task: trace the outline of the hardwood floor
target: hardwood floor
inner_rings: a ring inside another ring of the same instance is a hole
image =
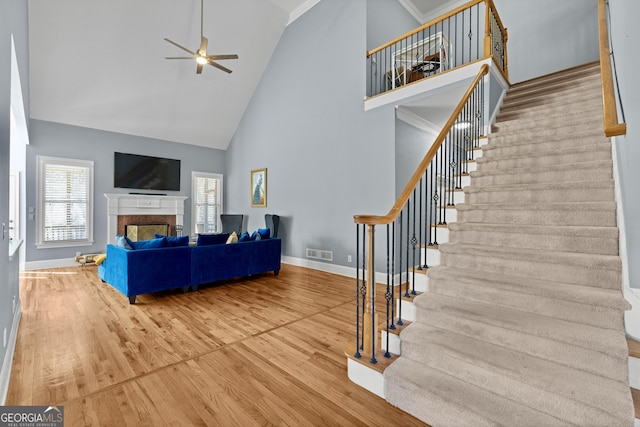
[[[139,296],[135,305],[130,305],[125,297],[97,277],[95,266],[22,272],[21,277],[22,313],[6,405],[64,405],[66,426],[257,425],[311,425],[315,426],[380,425],[424,426],[424,424],[349,381],[343,349],[346,342],[353,339],[355,313],[353,304],[355,283],[352,279],[284,264],[279,277],[269,274],[202,287],[196,292],[169,291]]]

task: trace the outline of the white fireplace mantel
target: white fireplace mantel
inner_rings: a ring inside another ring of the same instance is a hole
[[[188,198],[185,196],[170,196],[152,195],[104,193],[107,200],[107,242],[111,244],[115,244],[115,236],[117,232],[117,220],[119,215],[176,215],[176,224],[180,225],[184,224],[184,201]]]

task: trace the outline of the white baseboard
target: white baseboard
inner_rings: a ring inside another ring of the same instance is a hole
[[[282,256],[281,259],[282,263],[308,268],[325,272],[341,275],[355,279],[356,277],[356,268],[352,267],[337,265],[329,263],[287,256]],[[376,272],[376,283],[381,283],[385,284],[387,281],[387,275],[383,272]],[[395,278],[395,284],[399,283],[400,275],[396,273]],[[406,278],[406,274],[403,274],[403,278]]]
[[[78,266],[79,264],[75,262],[73,258],[63,258],[61,259],[56,259],[37,261],[25,262],[23,271],[26,270],[34,270],[55,268],[66,267]]]
[[[617,225],[619,232],[619,255],[621,259],[622,269],[622,287],[624,298],[631,304],[632,309],[625,312],[625,323],[627,335],[640,342],[640,289],[632,288],[630,282],[628,253],[627,249],[626,232],[624,213],[622,203],[622,195],[619,180],[619,172],[617,158],[616,146],[617,140],[611,137],[615,199],[616,201],[617,221]]]
[[[0,373],[0,406],[4,406],[5,404],[8,391],[10,376],[17,337],[17,333],[21,317],[21,301],[18,299],[14,316],[12,326],[4,359]]]

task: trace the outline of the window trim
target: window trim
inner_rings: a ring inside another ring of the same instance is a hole
[[[36,191],[37,195],[36,212],[36,248],[41,249],[86,246],[93,245],[94,241],[93,231],[94,227],[94,161],[44,156],[37,156],[36,181]],[[89,172],[87,187],[87,222],[86,226],[87,230],[87,238],[85,239],[48,242],[43,241],[44,237],[44,207],[45,203],[44,196],[44,166],[48,164],[88,168]]]
[[[197,215],[196,202],[196,178],[218,179],[220,181],[219,190],[219,194],[220,206],[219,213],[223,212],[224,201],[223,194],[223,174],[218,173],[204,172],[192,171],[191,184],[191,226],[190,235],[195,238],[197,236],[196,227],[197,220],[196,215]],[[221,231],[221,221],[218,213],[217,222],[217,229]]]

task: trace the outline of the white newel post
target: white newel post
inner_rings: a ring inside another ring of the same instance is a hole
[[[187,198],[186,196],[171,196],[104,193],[108,201],[107,208],[107,241],[110,245],[115,243],[115,236],[117,232],[118,215],[176,215],[176,225],[184,225],[184,203]]]

